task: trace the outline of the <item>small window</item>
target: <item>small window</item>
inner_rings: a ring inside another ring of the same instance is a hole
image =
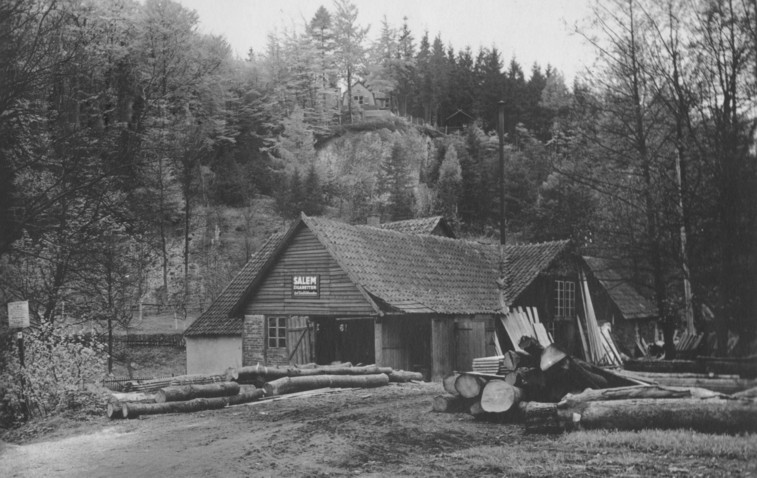
[[[575,318],[575,282],[558,280],[556,283],[556,301],[555,318]]]
[[[268,317],[268,348],[286,348],[286,317]]]

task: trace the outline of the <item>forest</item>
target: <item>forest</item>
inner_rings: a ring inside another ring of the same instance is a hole
[[[186,312],[188,304],[206,307],[255,251],[256,242],[233,248],[222,239],[232,233],[249,237],[269,232],[254,229],[262,202],[269,200],[283,224],[303,212],[363,224],[371,214],[386,221],[443,214],[463,238],[498,241],[498,108],[504,103],[506,222],[508,242],[530,242],[571,238],[578,251],[627,263],[638,286],[656,302],[667,344],[685,323],[717,333],[720,352],[732,333],[752,341],[757,325],[757,2],[753,0],[619,0],[598,3],[578,33],[596,49],[595,64],[569,84],[551,65],[521,65],[516,58],[505,59],[497,47],[455,45],[379,18],[370,27],[357,22],[357,8],[348,0],[322,6],[308,22],[269,34],[267,49],[236,58],[224,38],[199,32],[197,14],[170,0],[1,0],[0,5],[0,300],[28,300],[35,325],[57,321],[65,303],[65,315],[106,330],[128,327],[137,304],[145,300]],[[386,98],[389,114],[369,121],[351,91],[359,83]],[[226,210],[238,211],[247,221],[233,230],[219,219]]]

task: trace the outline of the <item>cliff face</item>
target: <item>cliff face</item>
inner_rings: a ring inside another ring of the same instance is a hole
[[[421,171],[428,163],[433,154],[434,145],[431,139],[412,128],[392,131],[386,128],[370,131],[350,132],[328,141],[317,152],[319,171],[325,177],[335,178],[340,181],[348,182],[355,179],[365,180],[376,179],[381,171],[381,164],[389,158],[395,144],[399,143],[403,148],[414,187],[418,185]]]

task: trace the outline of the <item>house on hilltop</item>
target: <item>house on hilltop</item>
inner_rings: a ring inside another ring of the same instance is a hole
[[[391,115],[390,108],[390,99],[388,94],[371,88],[362,82],[357,82],[351,87],[353,112],[361,112],[364,120],[387,117]],[[342,94],[342,110],[347,111],[349,104],[349,97],[350,91],[348,90]]]
[[[188,373],[218,373],[230,366],[262,364],[275,365],[346,361],[422,371],[428,379],[439,380],[451,370],[470,370],[473,358],[495,355],[495,333],[505,349],[511,347],[497,319],[501,313],[500,291],[496,283],[499,273],[499,246],[449,238],[442,218],[420,219],[378,226],[351,225],[329,219],[302,215],[285,233],[272,236],[213,303],[185,332]],[[505,246],[508,279],[504,291],[508,305],[534,308],[561,348],[581,356],[574,318],[583,311],[575,292],[580,270],[587,269],[581,257],[573,253],[569,240]]]

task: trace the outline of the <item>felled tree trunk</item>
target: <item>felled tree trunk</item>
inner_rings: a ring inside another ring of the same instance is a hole
[[[445,376],[442,381],[444,390],[448,393],[455,396],[459,395],[459,392],[456,390],[455,385],[456,381],[460,374],[454,372]]]
[[[754,402],[743,400],[701,399],[679,398],[681,399],[633,399],[583,402],[575,406],[558,409],[558,416],[561,426],[567,430],[586,429],[607,429],[630,430],[657,429],[692,429],[697,431],[713,433],[757,432],[757,422],[754,418],[757,413],[757,406]]]
[[[399,370],[393,370],[387,374],[390,382],[401,383],[408,382],[412,380],[419,381],[423,381],[423,375],[419,372],[415,372]]]
[[[491,380],[486,383],[483,389],[480,402],[482,408],[485,412],[494,413],[502,413],[508,411],[518,404],[524,395],[523,390],[513,386],[502,380]]]
[[[575,407],[583,403],[594,401],[623,400],[626,399],[669,399],[692,398],[706,399],[707,398],[726,398],[722,394],[708,390],[699,388],[666,387],[655,385],[649,386],[636,386],[615,388],[596,390],[588,389],[581,393],[577,394],[567,394],[559,404],[559,408],[566,408]]]
[[[531,402],[520,402],[518,406],[525,423],[525,431],[528,433],[560,433],[562,430],[558,418],[558,411],[556,403]]]
[[[459,395],[465,398],[474,398],[479,396],[485,383],[485,380],[478,376],[464,373],[458,376],[455,382],[455,388]]]
[[[267,396],[271,396],[329,387],[334,388],[369,388],[373,387],[384,386],[389,383],[389,379],[387,375],[383,374],[361,375],[321,375],[301,377],[285,377],[266,383],[264,387]]]
[[[228,398],[224,397],[219,397],[215,398],[199,398],[187,401],[177,402],[169,402],[149,404],[150,403],[126,403],[122,404],[122,413],[125,418],[131,419],[136,418],[142,415],[148,415],[170,413],[188,413],[206,410],[224,408],[228,403]]]
[[[185,401],[197,398],[209,398],[230,396],[238,394],[240,390],[239,384],[235,382],[223,382],[219,383],[200,385],[190,385],[171,387],[166,387],[159,390],[155,396],[155,402],[160,403],[180,401]]]
[[[114,399],[107,404],[106,412],[106,416],[110,419],[120,419],[124,418],[122,411],[122,404]]]
[[[356,367],[342,365],[324,366],[320,366],[313,368],[285,367],[268,367],[259,365],[243,367],[236,370],[237,380],[240,383],[254,383],[261,384],[265,382],[287,377],[300,377],[326,375],[373,375],[383,373],[387,374],[393,372],[392,367],[379,367],[375,365],[371,365]]]
[[[265,396],[265,391],[262,389],[257,389],[247,392],[242,392],[236,395],[228,397],[228,403],[230,406],[233,405],[248,403],[256,401]]]
[[[466,399],[460,396],[444,395],[440,395],[433,398],[433,411],[438,412],[445,412],[452,413],[467,412],[472,404],[471,399]]]

